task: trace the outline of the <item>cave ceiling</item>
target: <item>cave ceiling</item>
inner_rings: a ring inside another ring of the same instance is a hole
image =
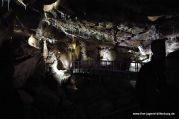
[[[39,41],[45,39],[52,44],[57,42],[61,44],[61,47],[69,47],[69,42],[71,42],[75,39],[82,43],[80,44],[87,44],[89,50],[94,49],[99,46],[110,47],[123,47],[136,48],[150,44],[152,40],[160,39],[164,39],[179,36],[179,19],[179,9],[177,5],[177,0],[124,0],[64,0],[2,0],[0,3],[0,44],[7,39],[18,37],[25,37],[29,38],[31,36]],[[37,48],[41,48],[40,44],[36,42],[31,45]]]

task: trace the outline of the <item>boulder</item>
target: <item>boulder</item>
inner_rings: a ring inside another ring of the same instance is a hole
[[[35,69],[36,65],[40,58],[41,54],[38,54],[34,56],[14,66],[14,70],[13,79],[14,77],[13,83],[13,87],[15,88],[19,88],[23,86],[26,82],[28,78],[32,75]]]
[[[18,92],[23,103],[26,104],[32,104],[34,101],[33,97],[28,93],[26,91],[22,90],[18,90]]]

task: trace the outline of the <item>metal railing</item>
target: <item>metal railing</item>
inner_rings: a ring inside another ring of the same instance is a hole
[[[134,62],[125,61],[121,62],[122,61],[103,61],[91,60],[87,60],[85,61],[73,61],[72,63],[72,67],[73,73],[84,73],[89,72],[93,70],[106,70],[116,72],[139,72],[139,71],[141,67],[145,63],[140,62],[136,62],[132,61]]]

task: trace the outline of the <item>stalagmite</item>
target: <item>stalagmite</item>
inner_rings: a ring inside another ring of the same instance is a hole
[[[44,61],[46,62],[47,60],[48,55],[48,51],[46,41],[46,39],[44,39],[43,52]]]

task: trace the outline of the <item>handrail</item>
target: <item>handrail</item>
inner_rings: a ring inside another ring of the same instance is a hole
[[[88,60],[84,61],[73,61],[72,64],[72,69],[75,70],[76,74],[78,72],[80,72],[80,70],[85,70],[83,71],[92,69],[101,70],[106,70],[120,72],[139,72],[141,66],[145,65],[144,64],[143,62],[139,62],[133,61],[132,62],[126,61],[105,61],[91,60]],[[132,67],[134,67],[133,71],[130,69],[130,65],[135,65]]]

